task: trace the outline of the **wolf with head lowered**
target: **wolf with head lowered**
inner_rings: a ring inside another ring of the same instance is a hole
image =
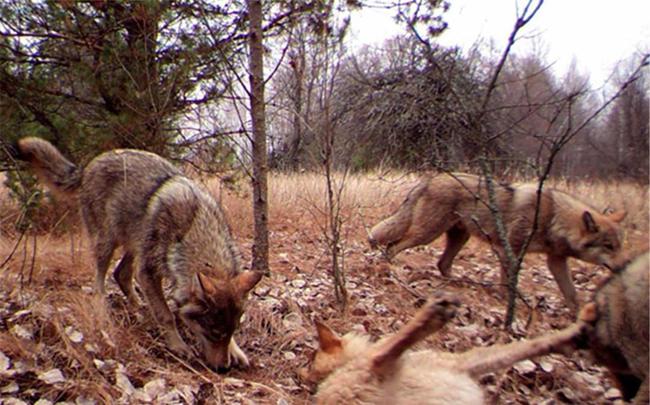
[[[124,253],[114,272],[114,278],[131,305],[138,305],[133,283],[134,273],[154,317],[161,329],[171,350],[187,356],[193,352],[181,337],[163,292],[162,282],[165,278],[171,282],[172,299],[176,302],[180,318],[201,344],[205,361],[214,368],[227,368],[234,364],[248,365],[248,359],[232,337],[239,324],[247,294],[261,278],[261,273],[241,270],[240,255],[221,207],[213,197],[166,160],[152,153],[136,150],[114,150],[99,155],[82,168],[73,164],[47,141],[32,137],[19,140],[16,147],[19,158],[30,163],[38,178],[57,195],[78,200],[83,220],[93,244],[96,263],[96,290],[105,294],[105,276],[116,248],[121,246]]]
[[[537,184],[521,184],[517,185],[495,184],[494,199],[503,219],[508,241],[517,256],[533,232],[526,252],[546,254],[548,266],[570,308],[576,313],[578,306],[576,293],[566,261],[570,256],[590,263],[614,267],[622,253],[622,241],[620,223],[625,218],[625,211],[620,211],[605,215],[565,193],[556,189],[544,188],[537,206]],[[501,262],[501,282],[506,285],[508,264],[503,244],[498,234],[494,215],[488,203],[488,191],[485,179],[473,175],[457,173],[442,173],[424,179],[410,191],[397,211],[373,227],[368,237],[371,246],[384,246],[389,259],[407,248],[430,243],[445,233],[447,240],[445,249],[437,264],[442,275],[449,276],[453,260],[472,235],[492,244]],[[537,227],[533,229],[537,210]]]

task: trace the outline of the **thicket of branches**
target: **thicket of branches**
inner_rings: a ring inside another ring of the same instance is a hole
[[[0,4],[0,133],[5,141],[29,134],[46,137],[69,155],[83,161],[104,150],[120,147],[144,148],[172,157],[181,157],[222,166],[250,161],[245,143],[251,125],[243,101],[246,97],[248,17],[244,2],[213,2],[209,0],[140,2],[59,2],[10,0]],[[415,1],[389,5],[408,31],[404,36],[389,40],[379,49],[340,50],[328,57],[337,59],[338,72],[334,80],[328,122],[336,133],[335,166],[349,161],[353,169],[369,169],[381,164],[411,168],[434,167],[464,168],[471,165],[481,141],[469,123],[490,80],[489,71],[496,61],[493,50],[481,46],[468,53],[435,45],[435,37],[444,30],[444,1]],[[265,19],[263,25],[268,57],[266,63],[269,151],[274,166],[288,169],[307,168],[317,162],[318,137],[324,125],[316,96],[323,67],[322,35],[341,43],[345,37],[349,10],[364,3],[271,2],[263,2]],[[602,97],[575,68],[564,77],[557,77],[542,56],[531,54],[511,55],[501,73],[481,125],[495,136],[489,147],[502,169],[532,170],[537,160],[545,158],[544,143],[558,134],[570,117],[575,123],[595,110]],[[648,74],[643,72],[600,117],[589,125],[565,148],[553,171],[566,176],[613,175],[648,180]],[[625,81],[640,57],[631,56],[614,74],[608,92]]]
[[[103,1],[81,2],[27,2],[16,0],[0,4],[0,58],[2,62],[0,73],[0,106],[5,116],[0,127],[3,137],[11,138],[29,134],[48,138],[66,153],[83,160],[103,150],[121,147],[134,147],[169,155],[171,145],[186,137],[181,118],[196,108],[222,99],[232,83],[232,74],[223,60],[237,58],[242,54],[245,23],[238,4],[229,2],[229,7],[216,7],[210,2],[197,1],[185,4],[174,2],[111,2]]]
[[[548,158],[552,145],[570,125],[577,127],[601,107],[604,101],[600,90],[614,94],[644,57],[636,55],[623,62],[616,77],[606,89],[592,89],[588,77],[579,73],[575,66],[563,77],[557,77],[544,57],[534,54],[510,55],[499,77],[480,124],[486,130],[478,133],[468,124],[480,108],[479,104],[491,78],[487,73],[497,60],[489,50],[477,48],[467,54],[453,48],[427,47],[413,37],[403,36],[388,41],[379,49],[366,48],[344,57],[333,94],[331,119],[336,121],[338,145],[337,165],[350,163],[354,169],[368,169],[382,165],[416,169],[428,168],[463,169],[475,167],[477,154],[487,140],[492,163],[500,173],[518,173],[531,176]],[[648,83],[646,70],[640,70],[616,100],[595,119],[591,120],[562,148],[551,174],[569,177],[602,177],[633,178],[642,182],[648,182]],[[290,67],[279,72],[274,83],[281,83],[274,105],[286,114],[283,122],[275,127],[272,155],[274,164],[283,168],[308,167],[312,164],[319,128],[312,123],[320,111],[305,98],[300,108],[296,108],[296,74]],[[297,133],[295,121],[310,124]],[[303,71],[303,83],[307,83],[305,93],[309,94],[309,83]]]

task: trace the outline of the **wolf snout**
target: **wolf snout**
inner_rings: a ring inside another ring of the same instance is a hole
[[[230,369],[231,364],[230,363],[228,353],[228,343],[223,344],[203,344],[203,352],[204,358],[208,365],[213,369],[218,372],[224,372]]]
[[[612,258],[603,258],[601,261],[601,265],[605,267],[614,273],[618,273],[621,271],[631,263],[635,257],[631,252],[625,251]]]
[[[298,383],[312,395],[317,393],[317,390],[320,379],[314,374],[309,366],[301,367],[296,371],[295,379]]]

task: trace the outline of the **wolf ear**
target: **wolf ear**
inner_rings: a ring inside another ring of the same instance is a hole
[[[215,295],[217,292],[217,288],[215,283],[210,277],[202,274],[200,272],[195,274],[195,276],[193,280],[192,287],[198,295],[202,297]]]
[[[620,223],[626,216],[627,212],[624,210],[618,210],[620,211],[613,212],[607,215],[609,219],[617,223]]]
[[[582,218],[587,231],[590,233],[595,233],[599,232],[599,229],[593,217],[589,211],[584,211]]]
[[[320,349],[326,353],[332,353],[338,350],[342,350],[342,341],[329,327],[317,320],[314,322],[317,330]]]
[[[238,293],[242,296],[251,290],[260,280],[263,274],[261,272],[248,270],[241,273],[236,277],[234,281],[235,287]]]

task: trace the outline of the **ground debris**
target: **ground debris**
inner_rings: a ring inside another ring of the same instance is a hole
[[[20,294],[0,288],[0,314],[6,322],[0,334],[0,380],[0,403],[53,404],[50,400],[81,405],[96,403],[141,403],[192,404],[204,403],[301,405],[312,403],[312,394],[297,376],[297,371],[307,364],[317,344],[314,320],[321,320],[340,333],[351,331],[369,334],[373,340],[391,334],[405,324],[425,300],[436,291],[444,290],[456,294],[462,303],[456,317],[439,332],[419,344],[416,348],[456,352],[516,339],[529,338],[568,324],[572,320],[541,258],[526,259],[534,265],[522,269],[520,289],[531,304],[534,322],[528,323],[529,308],[520,304],[513,337],[503,330],[505,303],[497,288],[489,286],[499,281],[497,261],[481,246],[470,243],[454,264],[452,278],[442,277],[434,265],[441,246],[410,251],[388,264],[364,244],[355,241],[347,248],[346,267],[347,309],[336,302],[330,270],[323,258],[323,241],[299,240],[293,228],[274,232],[271,237],[275,245],[284,244],[284,257],[271,254],[272,272],[251,292],[236,340],[252,361],[251,369],[233,369],[222,375],[206,368],[197,360],[181,358],[169,352],[146,305],[130,310],[112,279],[106,279],[111,305],[107,308],[88,305],[93,289],[92,258],[86,258],[72,273],[57,275],[63,280],[76,277],[78,286],[67,290],[62,286],[54,296],[45,281],[37,278],[29,293]],[[570,358],[555,355],[518,363],[510,370],[497,371],[480,379],[488,397],[496,404],[545,403],[603,403],[620,400],[620,392],[613,389],[604,372],[585,356],[575,355]],[[598,275],[580,278],[579,293],[587,294],[589,285],[600,281]],[[249,261],[248,240],[242,239],[243,263]],[[56,277],[56,270],[41,276]],[[287,252],[287,245],[300,247]],[[67,253],[68,244],[60,249]]]
[[[38,378],[39,379],[47,384],[53,384],[65,382],[66,380],[61,370],[55,368],[47,371],[43,372],[37,374]]]

